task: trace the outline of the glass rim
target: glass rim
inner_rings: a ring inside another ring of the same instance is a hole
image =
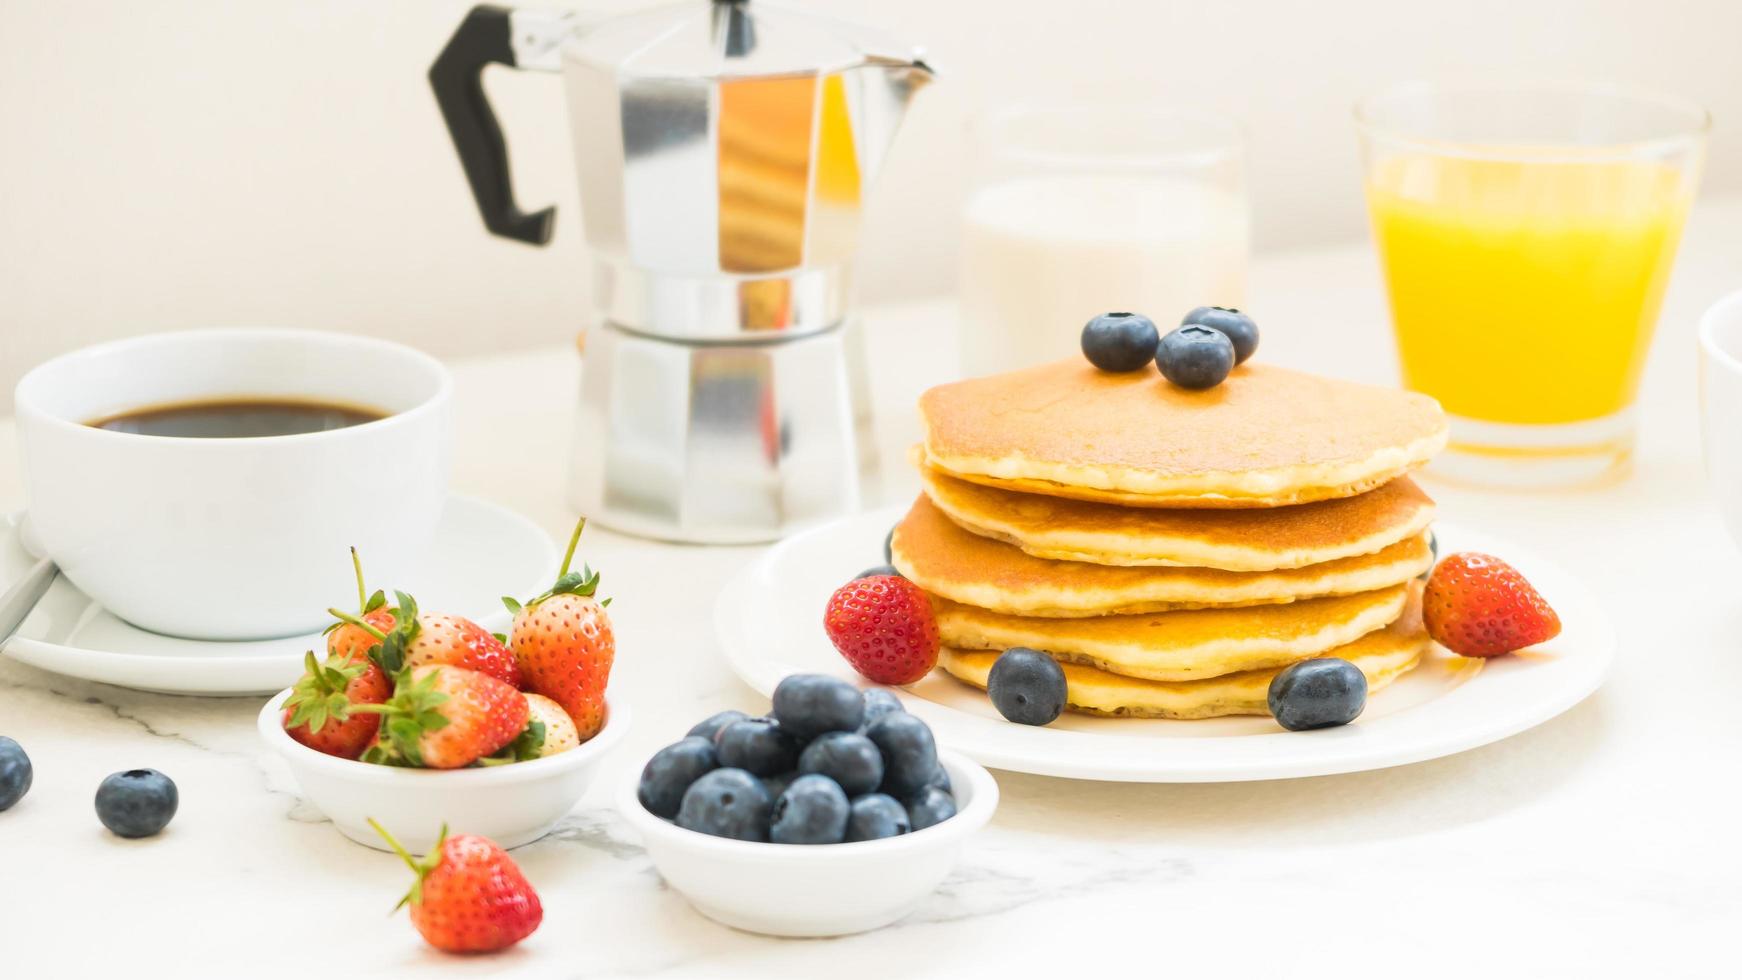
[[[1416,80],[1393,85],[1359,97],[1351,107],[1355,124],[1363,136],[1406,144],[1438,155],[1471,159],[1529,162],[1605,159],[1656,154],[1700,145],[1712,127],[1711,112],[1698,102],[1645,88],[1606,82],[1562,81],[1436,81]],[[1664,133],[1642,139],[1595,143],[1581,143],[1552,139],[1523,143],[1501,140],[1478,145],[1470,141],[1426,136],[1420,129],[1384,123],[1375,118],[1379,104],[1409,98],[1447,95],[1513,95],[1524,97],[1547,95],[1583,96],[1651,107],[1687,118],[1687,125],[1665,124]]]
[[[974,114],[967,127],[974,152],[1010,161],[1060,169],[1139,171],[1166,167],[1207,166],[1245,155],[1246,129],[1232,115],[1183,105],[1123,101],[1054,99],[1008,103]],[[1142,129],[1144,123],[1186,122],[1218,135],[1201,146],[1179,149],[1110,151],[1102,149],[1069,150],[1026,146],[1019,141],[996,143],[989,137],[1000,128],[1025,118],[1078,117],[1090,114],[1116,116],[1130,128]]]

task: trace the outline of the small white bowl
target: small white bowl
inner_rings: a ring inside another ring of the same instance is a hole
[[[259,714],[258,725],[263,741],[285,758],[304,793],[349,839],[381,851],[389,846],[366,822],[371,817],[388,829],[413,854],[423,854],[433,848],[444,821],[453,833],[481,834],[510,849],[541,839],[574,807],[591,783],[601,759],[629,728],[630,711],[608,697],[606,726],[591,740],[556,756],[499,766],[453,770],[423,770],[376,765],[325,755],[294,741],[282,728],[283,703],[291,692],[287,689],[268,702]]]
[[[618,799],[619,811],[638,832],[661,876],[702,914],[725,925],[752,932],[785,937],[822,937],[864,932],[893,923],[916,909],[953,868],[965,840],[988,822],[998,803],[998,786],[986,769],[953,752],[939,751],[940,760],[950,777],[959,812],[953,818],[918,832],[881,840],[829,845],[790,845],[750,842],[715,837],[684,829],[647,811],[638,800],[639,766],[623,787]]]

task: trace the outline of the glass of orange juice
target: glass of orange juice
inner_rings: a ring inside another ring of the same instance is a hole
[[[1402,87],[1362,100],[1355,109],[1365,158],[1367,200],[1387,287],[1405,385],[1438,398],[1451,420],[1451,443],[1434,468],[1455,478],[1502,486],[1561,486],[1591,481],[1622,470],[1630,457],[1634,435],[1633,403],[1687,211],[1699,178],[1709,117],[1700,106],[1601,86],[1417,86]]]

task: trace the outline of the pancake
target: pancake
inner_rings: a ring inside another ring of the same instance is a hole
[[[1220,386],[1195,392],[1165,382],[1154,369],[1113,375],[1077,359],[930,388],[919,400],[926,462],[962,479],[1012,490],[1132,506],[1186,508],[1261,508],[1348,497],[1377,487],[1430,459],[1446,443],[1446,421],[1436,401],[1424,395],[1318,377],[1251,361],[1235,369]]]
[[[1377,551],[1423,532],[1434,518],[1434,502],[1408,478],[1398,478],[1368,492],[1348,498],[1269,509],[1190,511],[1127,507],[1010,491],[961,480],[924,465],[920,467],[924,491],[936,507],[963,529],[1017,546],[1028,554],[1042,558],[1122,566],[1181,566],[1253,571],[1297,568]]]
[[[1417,535],[1376,552],[1301,568],[1254,572],[1178,567],[1123,567],[1037,558],[1014,546],[969,532],[953,523],[923,494],[897,528],[891,545],[893,564],[904,576],[927,591],[953,601],[1005,613],[1043,617],[1069,617],[1283,603],[1314,597],[1368,592],[1406,582],[1428,569],[1433,559],[1424,535]]]
[[[1383,628],[1405,614],[1411,587],[1399,585],[1371,592],[1275,605],[1067,619],[1011,616],[934,598],[934,607],[942,645],[960,649],[1001,650],[1019,646],[1047,651],[1059,660],[1083,664],[1121,675],[1164,681],[1186,681],[1287,664],[1321,654]]]
[[[1267,695],[1269,684],[1281,668],[1252,670],[1199,680],[1169,682],[1138,679],[1068,662],[1062,664],[1067,684],[1067,709],[1080,713],[1108,716],[1179,719],[1197,719],[1228,715],[1268,715]],[[1406,614],[1393,624],[1326,653],[1350,661],[1366,675],[1370,694],[1384,687],[1418,664],[1429,643],[1419,615],[1419,600],[1412,600]],[[992,651],[967,651],[946,647],[940,654],[939,667],[960,680],[984,690],[991,667],[1000,654]]]

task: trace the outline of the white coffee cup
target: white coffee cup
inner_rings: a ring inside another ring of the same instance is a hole
[[[258,639],[312,632],[328,621],[326,607],[356,605],[348,548],[356,545],[373,582],[400,582],[422,561],[445,504],[449,471],[451,377],[438,360],[401,344],[333,333],[269,328],[222,328],[158,334],[93,346],[55,358],[31,370],[16,387],[15,402],[31,531],[74,585],[120,617],[154,632],[208,640]],[[375,408],[386,417],[343,428],[288,435],[234,438],[188,438],[109,431],[86,423],[151,406],[230,398],[331,402]]]
[[[1733,539],[1742,544],[1742,292],[1733,293],[1716,303],[1702,317],[1699,324],[1700,364],[1699,384],[1704,452],[1708,480]]]

